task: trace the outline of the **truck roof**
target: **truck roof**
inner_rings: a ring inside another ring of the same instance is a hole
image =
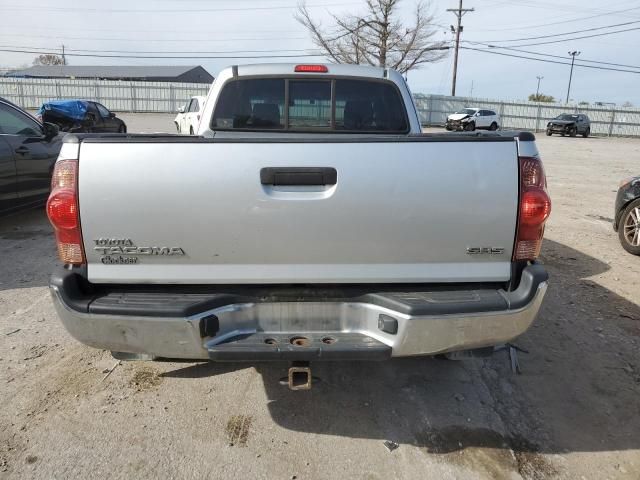
[[[225,68],[221,73],[222,77],[226,73],[231,73],[236,67],[238,76],[288,75],[305,76],[318,76],[319,73],[294,72],[297,65],[322,65],[327,67],[328,72],[319,75],[344,76],[379,78],[385,78],[385,69],[380,67],[357,65],[317,63],[318,62],[299,62],[297,63],[277,63],[255,64],[233,66]],[[395,75],[401,76],[394,70],[388,69],[388,76]]]

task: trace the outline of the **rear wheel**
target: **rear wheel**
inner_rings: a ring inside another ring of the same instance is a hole
[[[494,131],[496,131],[498,128],[498,126],[496,122],[494,122],[490,125],[489,130]]]
[[[590,134],[590,128],[587,128],[582,135],[584,137],[582,138],[587,138]]]
[[[194,135],[194,132],[193,127],[190,127],[190,135]]]
[[[640,199],[637,199],[629,204],[624,211],[621,218],[618,230],[619,239],[624,249],[630,253],[636,255],[640,255]]]

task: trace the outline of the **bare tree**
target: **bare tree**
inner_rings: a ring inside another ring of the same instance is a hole
[[[41,54],[33,60],[33,65],[65,65],[65,61],[63,57],[58,55],[52,54]]]
[[[296,20],[304,26],[310,33],[314,44],[335,63],[362,64],[394,68],[402,73],[417,68],[426,63],[436,62],[446,57],[448,46],[446,41],[436,41],[431,38],[436,34],[433,16],[429,14],[429,2],[420,1],[416,4],[411,25],[406,27],[398,17],[398,6],[401,0],[366,0],[367,14],[363,17],[352,15],[344,16],[332,15],[334,25],[328,30],[324,29],[321,23],[312,18],[304,1],[299,4]]]

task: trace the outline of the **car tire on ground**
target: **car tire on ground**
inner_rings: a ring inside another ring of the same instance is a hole
[[[489,130],[492,131],[496,131],[498,128],[498,126],[496,122],[494,122],[490,125]]]
[[[577,127],[573,127],[569,132],[569,135],[572,137],[576,137],[577,133]]]
[[[194,135],[194,131],[192,125],[190,128],[190,135]]]
[[[552,136],[552,131],[549,129],[546,130],[546,135],[548,136]]]
[[[587,128],[583,134],[582,133],[583,138],[585,138],[589,137],[590,133],[590,128]]]
[[[624,249],[628,252],[635,255],[640,255],[640,199],[636,199],[625,208],[621,217],[618,229],[618,233],[619,239]]]
[[[463,130],[468,131],[475,131],[476,127],[475,122],[468,122],[463,128]]]
[[[124,125],[120,125],[119,130],[118,128],[118,133],[126,133],[126,126]]]
[[[180,127],[178,123],[176,121],[175,123],[176,129],[178,133],[182,133],[180,131]]]

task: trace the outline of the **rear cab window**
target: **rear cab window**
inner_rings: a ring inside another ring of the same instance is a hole
[[[296,77],[292,78],[252,78],[231,80],[223,86],[214,110],[211,125],[212,130],[315,132],[367,133],[408,133],[409,124],[401,94],[394,84],[387,81],[356,79]]]

